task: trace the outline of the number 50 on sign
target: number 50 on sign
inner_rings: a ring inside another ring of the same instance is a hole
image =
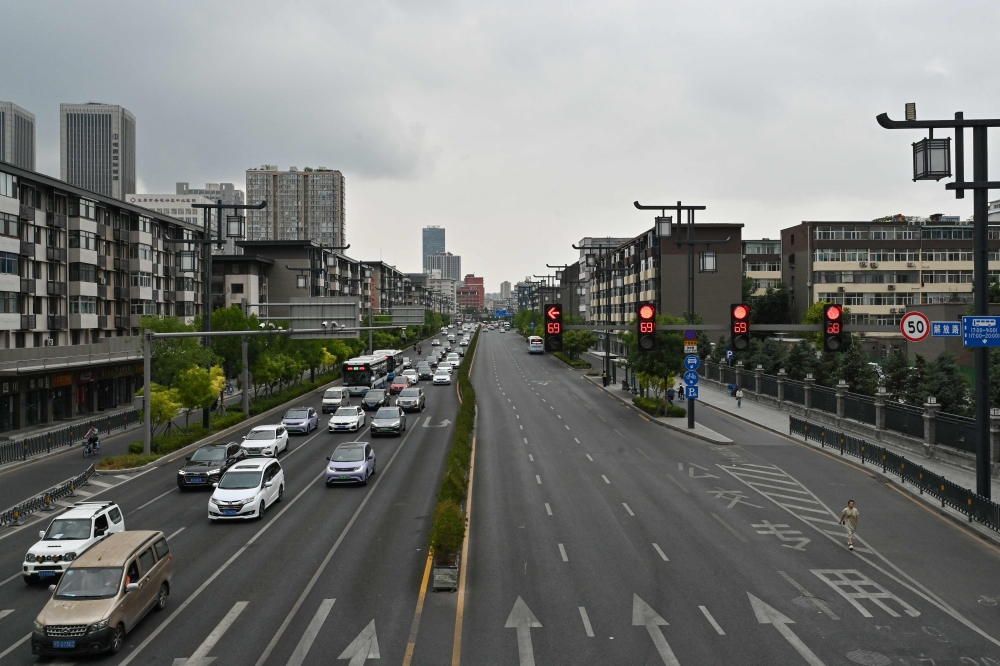
[[[924,340],[930,334],[930,323],[927,317],[923,314],[919,312],[910,312],[902,317],[900,324],[901,332],[905,339],[912,342],[916,342]]]

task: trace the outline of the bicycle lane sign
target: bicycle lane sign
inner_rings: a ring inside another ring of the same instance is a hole
[[[1000,317],[990,316],[963,316],[963,347],[1000,347]]]

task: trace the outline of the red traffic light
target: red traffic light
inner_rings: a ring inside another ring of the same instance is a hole
[[[655,310],[653,306],[647,304],[640,307],[638,314],[640,319],[645,320],[649,320],[655,318]]]
[[[839,305],[827,305],[826,308],[826,318],[829,320],[836,320],[840,318],[842,314],[842,307]]]
[[[733,318],[739,320],[743,320],[747,318],[749,314],[749,309],[746,305],[740,304],[733,307],[732,314]]]
[[[552,320],[556,320],[560,318],[562,313],[561,310],[561,306],[554,306],[549,307],[546,312],[547,317]]]

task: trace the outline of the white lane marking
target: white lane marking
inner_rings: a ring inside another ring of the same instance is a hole
[[[186,526],[180,528],[168,536],[167,537],[168,541],[172,539],[185,529],[186,529]]]
[[[301,666],[313,643],[335,602],[335,599],[324,599],[304,633],[287,663],[286,666]]]
[[[2,581],[0,581],[0,586],[1,586],[23,575],[20,571],[12,576]]]
[[[512,406],[512,409],[516,410],[516,406]]]
[[[580,444],[580,442],[578,438],[574,437],[574,441],[578,444]]]
[[[562,560],[562,561],[567,562],[568,562],[568,556],[565,549],[564,545],[561,543],[559,543],[558,546]]]
[[[523,429],[523,425],[520,425],[519,423],[519,427],[522,431]]]
[[[529,457],[529,461],[534,462],[533,456],[534,455],[530,454],[527,456]]]
[[[94,495],[94,493],[88,491],[80,490],[82,489],[77,489],[76,488],[75,493],[84,497],[90,497]]]
[[[550,409],[554,410],[554,407],[550,405]]]
[[[537,484],[541,485],[541,480],[539,475],[535,475],[536,477]]]
[[[918,617],[921,613],[906,602],[857,570],[848,569],[836,570],[829,570],[811,569],[813,573],[836,591],[854,606],[864,617],[869,618],[874,616],[858,601],[861,599],[868,600],[891,616],[896,618],[901,617],[896,611],[883,602],[883,600],[894,600],[901,606],[906,614],[911,617]]]
[[[585,454],[588,459],[588,460],[593,461],[593,459],[590,454]]]
[[[203,666],[209,661],[207,658],[210,652],[247,606],[248,601],[238,601],[224,617],[189,658],[174,659],[173,666],[183,666],[187,664],[194,666]]]
[[[678,462],[678,469],[679,471],[683,471],[683,463]]]
[[[16,649],[21,645],[30,639],[32,634],[29,633],[2,652],[0,652],[0,659],[2,659]]]
[[[833,620],[839,620],[838,616],[834,614],[825,601],[814,596],[803,586],[793,579],[785,571],[777,571],[781,576],[800,592],[803,596],[807,598],[823,612]]]
[[[110,484],[93,479],[89,479],[88,482],[90,484],[105,488],[112,488],[116,484]]]
[[[14,610],[12,609],[9,609],[5,610],[0,610],[0,620],[14,612]]]
[[[795,622],[758,598],[747,592],[749,598],[759,624],[771,624],[779,633],[799,654],[810,666],[824,666],[824,662],[808,648],[805,644],[787,625]]]
[[[369,623],[338,657],[339,660],[350,659],[348,666],[362,666],[367,659],[380,659],[380,654],[374,618]]]
[[[126,475],[114,475],[114,479],[115,478],[126,481],[131,479],[131,477]]]
[[[562,419],[561,415],[557,415],[557,418]]]
[[[141,505],[127,514],[125,515],[132,515],[136,512],[140,510],[171,493],[175,492],[179,492],[179,488],[174,488],[161,494],[149,501]]]
[[[524,443],[526,444],[528,443],[528,439],[527,438],[523,438]]]
[[[516,415],[516,418],[519,419],[520,418],[519,415]]]
[[[652,543],[653,547],[663,560],[664,561],[670,561],[666,555],[661,548],[657,543]]]
[[[725,635],[725,632],[710,613],[708,609],[704,606],[699,606],[699,608],[712,626],[716,630],[719,635]]]
[[[512,402],[511,401],[508,397],[508,402]]]
[[[545,507],[548,515],[551,516],[553,515],[551,508],[549,503],[545,503]]]
[[[589,637],[594,637],[594,633],[585,607],[581,606],[579,610],[586,634]]]
[[[609,479],[604,475],[601,475],[602,479],[606,482],[605,483],[609,484],[611,483]]]
[[[634,512],[630,508],[627,503],[623,503],[622,502],[623,506],[630,516],[635,516]]]
[[[567,425],[565,425],[565,428],[568,430],[570,430],[570,427]]]

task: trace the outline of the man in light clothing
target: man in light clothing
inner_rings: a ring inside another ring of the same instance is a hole
[[[859,513],[855,506],[854,500],[849,500],[848,505],[843,511],[839,522],[847,528],[847,541],[849,549],[853,551],[853,537],[856,530],[859,517]]]
[[[742,388],[738,388],[736,391],[735,396],[737,400],[737,406],[741,408],[741,404],[743,396],[743,392]]]

